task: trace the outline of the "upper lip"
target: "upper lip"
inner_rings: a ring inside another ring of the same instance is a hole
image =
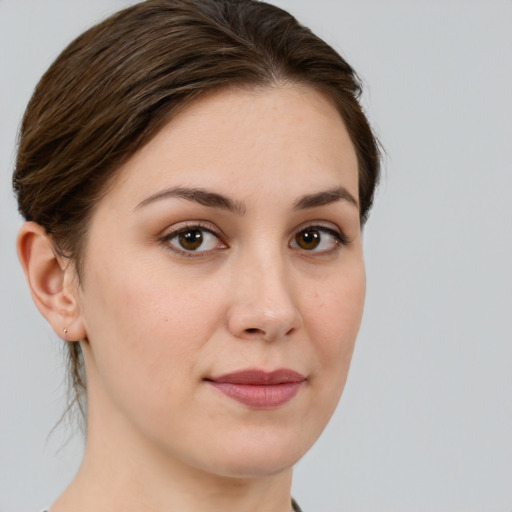
[[[205,380],[212,381],[218,383],[225,383],[247,385],[275,385],[287,383],[298,383],[303,381],[307,378],[294,370],[284,368],[268,372],[260,369],[249,369],[232,372],[216,377],[211,377]]]

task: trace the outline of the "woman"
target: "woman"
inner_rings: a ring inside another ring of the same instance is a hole
[[[38,84],[23,119],[14,182],[21,214],[27,219],[18,236],[17,250],[35,304],[57,334],[68,343],[75,398],[88,420],[83,462],[73,481],[52,506],[50,511],[221,510],[281,512],[299,508],[290,500],[291,469],[317,439],[335,409],[344,385],[363,308],[365,281],[360,232],[371,206],[379,169],[378,145],[357,100],[360,89],[353,69],[331,48],[279,8],[249,0],[154,0],[130,7],[85,32],[60,55]]]

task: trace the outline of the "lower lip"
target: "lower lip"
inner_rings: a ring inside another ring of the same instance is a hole
[[[293,382],[271,385],[253,385],[229,383],[221,383],[210,381],[209,383],[227,396],[250,407],[260,409],[270,409],[278,407],[290,401],[298,392],[303,382]]]

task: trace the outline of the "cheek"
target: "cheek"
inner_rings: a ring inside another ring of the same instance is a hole
[[[352,345],[355,341],[362,317],[365,293],[365,272],[362,264],[346,275],[341,274],[336,278],[330,280],[328,284],[312,297],[313,303],[307,307],[311,321],[315,328],[317,335],[311,338],[319,340],[325,340],[325,344],[320,343],[319,346],[325,345],[325,351],[343,351],[346,345]]]
[[[222,303],[219,297],[219,287],[211,286],[204,282],[201,288],[193,287],[187,277],[171,271],[162,272],[141,263],[129,265],[117,260],[116,265],[103,262],[93,265],[97,272],[88,274],[85,288],[84,307],[85,323],[95,367],[107,386],[119,397],[128,395],[142,400],[172,391],[173,382],[180,382],[179,375],[194,375],[198,373],[196,354],[211,337],[217,327],[221,313]]]
[[[122,342],[126,342],[138,333],[149,341],[152,335],[159,333],[168,337],[176,333],[179,340],[181,331],[188,333],[188,337],[202,338],[200,334],[211,319],[212,313],[219,303],[216,296],[220,293],[220,287],[203,279],[198,287],[197,280],[183,272],[179,272],[169,264],[167,266],[159,261],[146,261],[135,256],[112,261],[107,257],[99,258],[91,264],[92,271],[87,275],[85,303],[85,312],[90,324],[104,321],[104,327],[108,327],[111,335],[121,331],[130,335]]]
[[[365,292],[365,275],[363,263],[351,269],[350,273],[344,275],[340,273],[339,277],[330,280],[329,285],[309,297],[310,302],[305,309],[309,312],[306,324],[317,356],[317,365],[315,376],[322,390],[322,395],[329,401],[337,402],[341,393],[346,380],[353,351],[362,316]]]

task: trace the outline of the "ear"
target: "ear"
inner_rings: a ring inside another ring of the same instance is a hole
[[[48,235],[43,227],[33,222],[25,222],[20,229],[17,238],[17,253],[29,287],[33,301],[40,312],[45,318],[58,336],[68,341],[75,341],[87,338],[80,312],[78,297],[78,285],[75,268],[72,262],[58,255],[55,250],[52,238]]]

